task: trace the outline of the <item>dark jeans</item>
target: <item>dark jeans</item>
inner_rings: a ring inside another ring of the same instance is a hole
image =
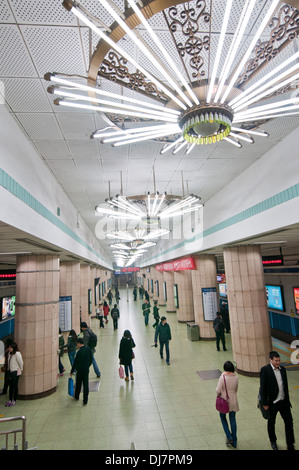
[[[160,355],[162,359],[163,357],[163,349],[165,344],[166,356],[166,362],[169,362],[170,357],[169,346],[169,340],[163,341],[160,340]]]
[[[87,404],[89,392],[89,371],[85,372],[77,372],[76,375],[76,382],[74,398],[78,400],[79,398],[80,393],[82,385],[83,383],[83,404]]]
[[[225,337],[224,330],[222,331],[216,331],[216,346],[218,351],[220,348],[220,340],[222,343],[223,348],[225,351],[226,347],[225,342]]]
[[[114,330],[117,329],[118,329],[118,316],[117,318],[113,318],[113,322]]]
[[[286,442],[288,446],[292,446],[295,442],[294,435],[293,424],[293,420],[289,404],[285,400],[281,400],[275,404],[271,404],[269,408],[269,417],[267,426],[270,442],[276,442],[277,438],[276,439],[275,427],[276,417],[278,412],[280,413],[285,425],[285,430]]]
[[[17,371],[13,372],[9,372],[8,376],[9,378],[8,382],[9,388],[9,400],[12,401],[12,400],[16,401],[18,397],[18,386],[19,376],[17,375]]]

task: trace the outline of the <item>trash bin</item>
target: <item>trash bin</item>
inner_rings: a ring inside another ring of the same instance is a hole
[[[200,339],[199,336],[199,326],[195,323],[187,323],[187,338],[191,341],[197,341]]]

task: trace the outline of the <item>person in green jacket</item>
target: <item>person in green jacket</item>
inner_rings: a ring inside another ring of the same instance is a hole
[[[156,322],[152,325],[154,329],[155,328],[158,326],[160,318],[159,313],[158,302],[156,299],[154,302],[153,313],[153,314],[155,321]]]
[[[146,301],[142,304],[143,317],[144,315],[145,326],[148,326],[149,315],[150,311],[150,304],[148,300],[144,300]]]
[[[155,333],[155,337],[154,341],[155,343],[155,347],[157,347],[157,341],[159,338],[160,348],[160,356],[163,360],[163,352],[164,346],[165,344],[166,356],[166,364],[169,365],[170,363],[170,359],[169,342],[171,339],[171,332],[170,327],[165,316],[161,316],[161,321],[157,327]]]

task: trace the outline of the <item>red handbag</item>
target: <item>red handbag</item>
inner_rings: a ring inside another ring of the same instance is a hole
[[[124,369],[121,364],[119,367],[119,377],[122,379],[124,379]]]
[[[229,398],[226,385],[225,377],[223,376],[226,392],[226,399],[222,398],[221,396],[217,396],[216,399],[216,408],[220,413],[227,414],[229,411],[229,405],[228,400]]]

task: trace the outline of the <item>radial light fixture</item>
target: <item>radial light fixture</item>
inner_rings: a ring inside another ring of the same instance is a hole
[[[96,215],[105,215],[117,219],[137,222],[141,228],[156,229],[156,234],[153,230],[152,234],[155,233],[156,237],[166,233],[160,230],[160,222],[164,219],[170,219],[199,210],[204,205],[199,203],[200,197],[194,195],[180,196],[167,195],[165,191],[162,195],[157,190],[155,194],[149,193],[145,195],[126,197],[122,195],[118,195],[106,199],[106,206],[99,205],[95,207]],[[149,240],[149,237],[144,240]]]
[[[64,0],[63,6],[78,19],[79,24],[87,26],[99,41],[91,59],[87,84],[82,84],[58,74],[47,73],[44,77],[54,83],[48,90],[57,96],[54,103],[61,106],[75,107],[103,113],[112,125],[113,130],[95,130],[90,137],[117,147],[149,140],[162,142],[161,154],[171,150],[174,154],[183,149],[188,154],[201,145],[217,144],[223,140],[239,147],[241,142],[254,143],[253,136],[268,137],[268,133],[257,129],[272,119],[299,115],[299,99],[291,96],[299,81],[299,53],[291,42],[297,38],[299,27],[299,13],[295,8],[278,0],[267,0],[263,2],[256,0],[207,0],[182,3],[178,0],[169,1],[165,0],[127,0],[124,12],[111,0],[98,0],[99,19],[76,1]],[[119,92],[113,93],[99,85],[105,78],[119,87]],[[102,14],[111,18],[112,24],[106,27],[102,20]],[[138,126],[131,126],[138,120]],[[155,20],[160,27],[155,28]]]

